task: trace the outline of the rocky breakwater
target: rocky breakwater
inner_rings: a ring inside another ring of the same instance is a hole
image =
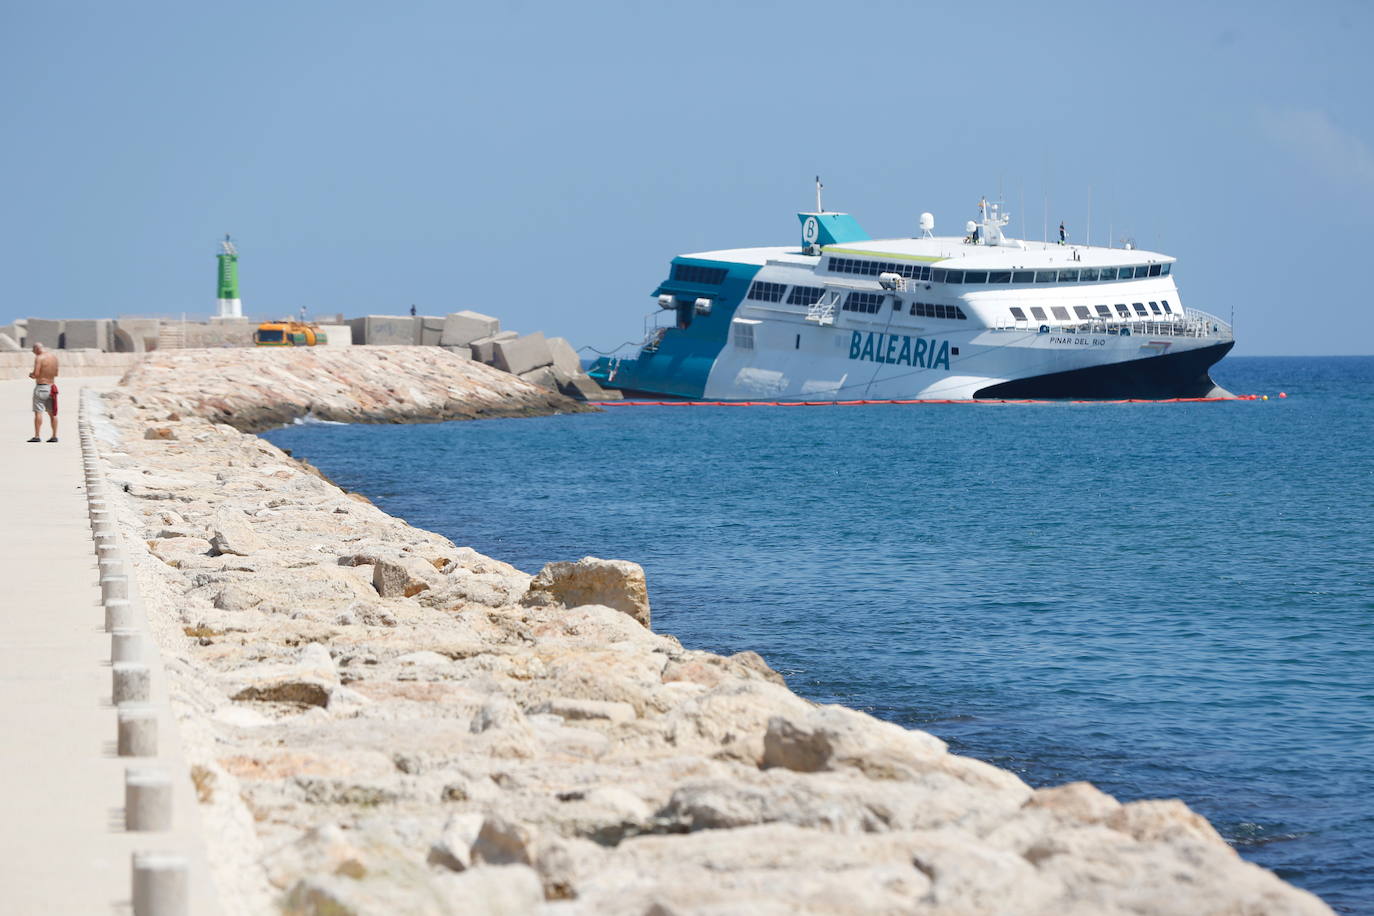
[[[158,351],[146,356],[121,380],[124,396],[151,415],[195,416],[226,423],[242,431],[259,431],[307,417],[333,421],[379,423],[420,422],[587,411],[593,408],[539,385],[436,347],[374,346],[342,348],[207,349]]]
[[[940,740],[840,706],[818,706],[795,695],[756,653],[714,656],[652,631],[646,583],[634,563],[591,559],[551,565],[535,577],[389,516],[341,491],[276,448],[213,419],[254,415],[248,403],[168,397],[172,374],[147,372],[105,398],[116,442],[103,447],[110,480],[122,487],[121,520],[162,653],[227,913],[677,914],[710,913],[1328,914],[1322,902],[1239,858],[1206,821],[1176,801],[1119,802],[1084,783],[1033,790],[1009,772],[949,752]]]

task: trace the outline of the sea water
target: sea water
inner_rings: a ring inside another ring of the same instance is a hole
[[[1242,854],[1350,913],[1374,910],[1374,358],[1230,358],[1213,375],[1236,393],[1265,393],[1271,400],[1204,404],[794,407],[616,407],[597,414],[408,426],[295,427],[267,435],[396,516],[532,572],[549,561],[592,555],[636,560],[647,571],[655,629],[717,653],[756,649],[800,693],[817,701],[844,703],[948,740],[953,750],[1011,769],[1035,786],[1085,779],[1124,800],[1177,797],[1207,817]]]

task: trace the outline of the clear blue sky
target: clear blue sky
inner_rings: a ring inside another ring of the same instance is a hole
[[[675,253],[795,241],[797,210],[811,207],[813,174],[824,177],[827,208],[851,211],[874,236],[914,235],[919,212],[933,211],[940,231],[957,232],[981,196],[1005,192],[1016,232],[1039,238],[1044,213],[1082,240],[1092,203],[1092,242],[1105,244],[1107,231],[1174,255],[1183,303],[1237,319],[1238,354],[1370,354],[1366,238],[1374,205],[1373,7],[1354,2],[1212,4],[776,2],[689,3],[15,2],[0,7],[4,193],[0,324],[21,316],[72,317],[213,312],[216,239],[230,231],[239,243],[245,312],[397,313],[414,303],[429,314],[474,307],[521,331],[540,330],[604,348],[641,335],[652,291]]]

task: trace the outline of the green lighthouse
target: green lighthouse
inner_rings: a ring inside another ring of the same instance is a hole
[[[221,252],[217,255],[218,265],[218,287],[217,318],[242,318],[242,307],[238,285],[238,254],[227,233],[221,245]]]

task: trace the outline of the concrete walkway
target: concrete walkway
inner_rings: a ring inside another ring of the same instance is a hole
[[[177,772],[175,729],[169,715],[161,716],[159,754],[157,759],[116,757],[116,713],[111,701],[111,637],[106,631],[86,495],[77,420],[80,387],[109,388],[116,378],[61,378],[60,443],[26,443],[32,433],[29,380],[0,380],[0,519],[0,576],[4,596],[0,603],[0,850],[0,910],[7,914],[103,914],[131,912],[131,853],[149,851],[178,851],[199,834],[195,801],[183,802],[190,783],[183,763]],[[166,765],[187,790],[179,792],[171,831],[126,833],[123,808],[126,766]],[[192,882],[196,913],[213,904],[202,864]]]

